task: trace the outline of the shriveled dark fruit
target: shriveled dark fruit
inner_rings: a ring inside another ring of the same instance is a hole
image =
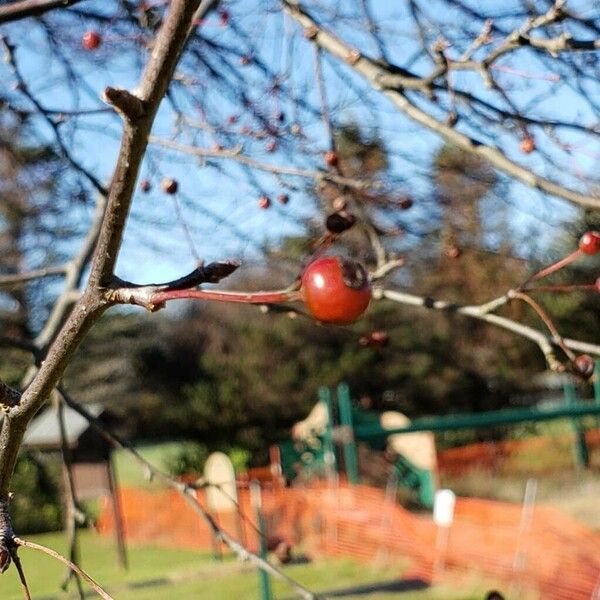
[[[141,179],[139,186],[141,191],[145,193],[149,192],[151,190],[152,186],[151,182],[147,179],[143,179],[142,181]]]
[[[283,205],[286,205],[289,201],[289,195],[287,194],[279,194],[277,197],[278,202]]]
[[[325,162],[328,167],[336,167],[338,164],[338,156],[337,152],[330,150],[325,153],[324,158]]]
[[[270,207],[271,203],[270,199],[266,196],[261,196],[258,201],[258,204],[259,208],[263,209],[267,209]]]
[[[224,26],[228,25],[230,18],[230,12],[225,9],[221,9],[218,11],[219,19],[219,23],[223,26]]]
[[[445,253],[447,257],[452,259],[456,259],[460,257],[462,253],[461,249],[457,246],[453,244],[454,245],[450,245],[445,249]]]
[[[520,145],[520,149],[522,153],[527,154],[528,154],[534,151],[536,147],[535,141],[532,137],[528,136],[523,139]]]
[[[413,205],[413,201],[412,199],[408,197],[403,197],[405,198],[401,198],[398,202],[398,206],[403,210],[407,210],[410,209]]]
[[[446,124],[451,127],[452,127],[457,124],[458,120],[458,114],[454,111],[450,111],[452,112],[449,112],[446,118]]]
[[[356,222],[356,217],[352,214],[345,211],[341,211],[330,214],[326,219],[326,228],[330,233],[339,234],[351,228]]]
[[[573,367],[575,372],[579,375],[584,378],[589,378],[593,375],[594,371],[595,365],[594,361],[590,355],[584,354],[576,357],[575,361],[573,363]]]
[[[164,192],[168,194],[176,194],[178,190],[178,184],[177,180],[170,178],[165,178],[161,183],[161,187]]]

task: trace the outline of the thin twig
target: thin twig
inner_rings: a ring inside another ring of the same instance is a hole
[[[105,600],[114,600],[93,578],[75,564],[54,550],[44,546],[15,536],[12,541],[18,546],[24,547],[38,551],[48,555],[64,564],[72,570],[79,576],[86,581],[99,596]]]
[[[31,600],[31,597],[25,574],[20,558],[17,552],[15,547],[11,552],[11,557],[14,564],[17,570],[21,584],[25,600]]]
[[[513,298],[521,300],[528,304],[538,315],[542,320],[552,335],[553,340],[555,340],[571,361],[576,361],[576,356],[565,343],[553,322],[549,316],[544,310],[539,303],[534,300],[527,294],[518,291],[514,291],[509,294]]]
[[[149,143],[197,156],[231,160],[252,168],[275,174],[311,179],[318,183],[323,181],[327,181],[358,190],[381,189],[382,183],[374,180],[346,177],[330,171],[310,170],[262,162],[241,153],[241,148],[230,150],[218,150],[202,148],[183,144],[170,140],[153,136],[149,136]]]
[[[250,551],[224,531],[220,527],[198,500],[195,493],[195,487],[186,484],[176,479],[158,468],[141,456],[133,446],[121,438],[109,429],[97,418],[90,413],[81,405],[72,399],[62,387],[58,389],[67,405],[87,420],[93,428],[109,442],[130,454],[141,467],[144,472],[156,477],[180,493],[191,507],[205,522],[217,537],[233,551],[240,559],[249,561],[287,584],[293,589],[305,600],[318,600],[318,596],[291,578],[264,559]]]

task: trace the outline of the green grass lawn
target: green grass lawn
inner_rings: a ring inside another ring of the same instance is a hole
[[[119,483],[122,485],[134,486],[149,489],[155,489],[165,486],[160,481],[154,480],[150,481],[146,478],[143,470],[127,451],[121,450],[116,450],[113,456],[115,467]],[[182,446],[182,442],[173,441],[175,442],[152,443],[135,445],[138,453],[153,465],[163,470],[167,470],[165,461],[170,456],[176,453]]]
[[[130,569],[125,573],[116,566],[115,553],[111,540],[86,531],[81,534],[82,567],[117,600],[163,600],[167,599],[256,600],[260,598],[257,573],[251,566],[229,559],[221,563],[214,562],[207,553],[186,550],[168,549],[146,546],[134,546],[129,549]],[[313,563],[285,567],[286,573],[313,591],[326,591],[341,590],[361,585],[387,583],[398,579],[401,574],[398,568],[387,566],[364,565],[348,559],[338,560],[330,559]],[[60,600],[76,596],[61,591],[59,585],[64,573],[64,567],[52,559],[33,550],[21,549],[20,554],[34,600]],[[470,587],[461,586],[460,592],[441,586],[420,591],[351,594],[339,596],[351,600],[472,600],[484,598],[484,588],[480,582]],[[13,567],[0,578],[0,599],[5,600],[22,600],[22,595],[16,571]],[[66,547],[62,534],[46,534],[29,538],[64,553]],[[274,581],[273,590],[275,599],[290,599],[295,597],[289,589]]]

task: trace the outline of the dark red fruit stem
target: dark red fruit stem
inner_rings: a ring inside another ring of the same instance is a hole
[[[552,335],[556,342],[571,361],[575,361],[577,357],[566,345],[562,337],[559,333],[554,324],[550,318],[539,304],[529,296],[527,294],[519,292],[514,292],[513,297],[521,300],[529,304],[542,320]]]
[[[530,282],[540,279],[560,269],[569,264],[578,258],[583,252],[579,249],[578,249],[562,259],[551,265],[541,270],[533,275],[527,279],[521,287],[521,289],[525,288]]]
[[[195,299],[226,302],[254,304],[275,304],[298,300],[300,296],[298,291],[283,290],[267,292],[245,292],[229,291],[207,290],[166,290],[166,291],[154,293],[151,297],[151,303],[155,305],[161,304],[167,301],[177,299]]]
[[[523,288],[523,291],[527,291],[528,293],[535,292],[571,292],[581,290],[596,290],[596,284],[579,284],[577,285],[563,285],[565,286],[558,285],[538,286],[531,288]]]

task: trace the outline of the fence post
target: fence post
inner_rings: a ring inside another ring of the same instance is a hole
[[[337,390],[337,396],[340,415],[340,423],[343,429],[343,439],[344,461],[347,478],[349,483],[354,484],[359,483],[357,448],[354,435],[350,390],[346,383],[339,383]]]
[[[320,387],[318,393],[319,400],[325,404],[327,411],[327,423],[323,438],[324,450],[324,460],[327,478],[330,478],[336,473],[336,461],[335,446],[333,440],[333,430],[334,420],[333,407],[330,389],[326,387]]]
[[[572,421],[575,438],[575,454],[576,466],[580,468],[587,468],[589,464],[589,454],[585,437],[585,430],[579,419],[573,417]],[[565,402],[569,406],[577,404],[577,391],[573,381],[567,381],[564,385]]]
[[[262,511],[262,501],[260,485],[258,481],[254,480],[250,482],[250,493],[251,503],[254,510],[259,538],[259,556],[266,560],[268,550],[266,540],[266,530],[264,518]],[[272,600],[271,584],[269,574],[263,569],[259,568],[259,574],[260,596],[261,600]]]

